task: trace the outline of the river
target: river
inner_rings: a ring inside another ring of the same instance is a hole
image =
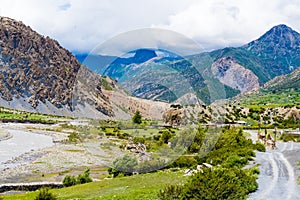
[[[8,167],[13,167],[18,164],[22,164],[23,163],[8,162],[26,153],[54,145],[52,138],[52,137],[40,134],[33,133],[29,131],[20,130],[6,129],[12,136],[13,137],[7,140],[0,141],[0,170],[1,170]]]

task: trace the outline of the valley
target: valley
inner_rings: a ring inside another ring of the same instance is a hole
[[[0,199],[34,199],[40,195],[54,195],[53,199],[216,199],[300,199],[299,181],[300,121],[299,65],[300,67],[299,46],[300,34],[284,24],[276,25],[257,39],[238,47],[229,47],[185,56],[181,56],[167,49],[139,47],[119,57],[114,55],[74,55],[55,40],[38,33],[20,21],[5,17],[0,17],[0,183],[0,187],[7,184],[54,183],[64,188],[56,189],[36,188],[32,191],[6,191],[0,194]],[[89,63],[84,61],[91,56]]]

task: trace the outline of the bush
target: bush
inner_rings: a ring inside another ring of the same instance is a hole
[[[134,137],[133,140],[133,141],[135,144],[140,143],[141,144],[145,144],[145,138],[138,137]]]
[[[137,168],[136,166],[136,171],[139,173],[143,173],[154,172],[165,167],[166,164],[164,160],[160,159],[156,159],[156,160],[145,161],[138,164]]]
[[[35,200],[55,200],[57,199],[51,192],[50,193],[48,188],[43,188],[41,189],[40,189],[38,194],[35,198]]]
[[[186,167],[189,168],[193,167],[197,165],[197,161],[194,157],[188,156],[181,156],[175,160],[175,161],[169,166],[174,168],[177,167],[182,168]]]
[[[78,133],[74,132],[73,132],[69,134],[68,138],[69,142],[74,143],[75,143],[81,140],[80,135]]]
[[[68,187],[76,185],[76,180],[75,176],[73,176],[67,175],[63,180],[63,185],[64,187]]]
[[[282,134],[280,138],[280,140],[283,140],[285,142],[293,141],[294,142],[300,142],[300,135],[286,134]]]
[[[228,157],[224,163],[223,162],[223,166],[229,168],[233,168],[235,167],[240,168],[247,164],[248,160],[247,158],[238,156],[237,155],[233,155],[233,156]]]
[[[90,176],[90,169],[88,168],[87,167],[83,173],[78,175],[77,177],[68,175],[63,179],[63,185],[64,187],[68,187],[73,186],[77,184],[82,184],[92,182],[92,178]]]
[[[118,158],[113,161],[113,163],[112,167],[108,168],[108,172],[114,176],[112,177],[116,177],[120,174],[124,174],[122,175],[128,176],[132,175],[135,170],[136,170],[136,166],[138,165],[137,159],[135,157],[131,157],[128,155],[124,155],[126,156],[120,157]]]
[[[255,149],[261,152],[266,152],[266,148],[265,145],[259,142],[258,141],[255,145]]]
[[[256,175],[250,170],[243,170],[235,168],[228,169],[226,168],[218,168],[212,169],[206,168],[203,173],[199,172],[191,177],[187,183],[183,186],[168,186],[158,194],[158,198],[163,199],[246,199],[247,195],[257,189],[258,185],[256,182]]]
[[[182,187],[180,186],[173,185],[170,185],[166,186],[162,191],[161,189],[158,195],[158,199],[165,200],[174,200],[181,199]]]
[[[78,184],[82,184],[92,182],[92,178],[90,176],[90,169],[88,168],[87,167],[83,174],[79,174],[77,177],[76,182]]]
[[[167,144],[172,137],[173,135],[171,131],[169,130],[162,130],[158,132],[162,134],[160,138],[160,139],[162,143],[166,143]]]
[[[132,118],[133,123],[140,124],[142,123],[142,117],[139,110],[137,110]]]

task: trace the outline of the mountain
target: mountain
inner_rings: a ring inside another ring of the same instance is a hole
[[[283,24],[274,27],[258,39],[247,44],[242,47],[242,48],[246,49],[256,56],[260,58],[264,67],[270,74],[272,78],[276,76],[289,73],[297,68],[300,64],[300,34],[295,31],[289,27]]]
[[[272,28],[256,40],[242,46],[234,48],[230,47],[183,58],[179,56],[171,58],[164,54],[160,54],[161,50],[156,49],[148,50],[143,49],[138,52],[130,52],[131,57],[118,58],[108,66],[102,73],[116,79],[124,88],[135,96],[147,99],[162,101],[173,102],[187,94],[191,94],[196,95],[201,102],[210,103],[218,99],[229,98],[235,96],[240,93],[245,93],[257,89],[275,77],[293,72],[300,63],[300,34],[289,27],[285,25],[279,25]]]
[[[194,92],[195,87],[201,89],[196,91],[197,94],[202,92],[201,90],[208,89],[204,87],[204,79],[194,67],[192,64],[182,57],[166,50],[156,49],[157,50],[149,49],[139,49],[134,51],[129,52],[122,57],[117,59],[108,66],[104,72],[104,75],[107,75],[117,80],[124,88],[135,96],[140,98],[149,99],[157,101],[169,102],[173,102],[184,95],[187,91]]]
[[[235,99],[236,102],[247,105],[266,105],[271,104],[280,105],[284,105],[284,107],[292,107],[300,104],[300,66],[297,69],[289,74],[278,76],[264,84],[264,86],[257,90],[249,92],[244,94],[238,95]]]
[[[45,113],[70,114],[74,111],[80,112],[77,108],[78,103],[84,104],[85,99],[81,98],[81,102],[75,101],[74,94],[74,87],[78,85],[79,77],[79,72],[85,72],[86,78],[91,77],[90,79],[94,86],[93,91],[96,94],[85,98],[94,102],[93,108],[104,115],[113,116],[110,105],[100,88],[101,80],[97,75],[93,75],[86,67],[82,66],[70,52],[59,45],[57,41],[41,35],[34,31],[29,27],[20,22],[9,18],[1,17],[0,30],[0,90],[1,104],[10,107],[30,110],[34,110]],[[83,79],[80,90],[87,91],[87,79]]]
[[[136,109],[140,109],[142,114],[148,117],[161,118],[164,110],[168,105],[156,103],[131,97],[121,89],[115,81],[92,72],[85,66],[80,64],[75,57],[67,50],[60,46],[58,42],[48,37],[42,36],[21,22],[5,17],[0,17],[0,106],[23,110],[32,111],[49,114],[68,115],[79,117],[86,117],[108,119],[108,118],[119,119],[128,119],[134,113]],[[149,113],[150,105],[153,105],[153,110],[155,114]],[[118,97],[124,101],[120,106]]]
[[[108,65],[118,58],[115,56],[93,55],[95,54],[77,54],[75,55],[78,61],[82,64],[88,66],[90,70],[94,72],[99,74],[103,74],[103,70],[105,70],[105,68],[104,67]]]
[[[266,90],[274,92],[282,91],[292,89],[300,90],[300,68],[299,66],[296,70],[289,74],[284,75],[275,77],[275,78],[268,82],[264,85],[263,89]]]

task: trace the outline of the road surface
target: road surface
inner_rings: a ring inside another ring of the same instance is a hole
[[[277,150],[267,150],[267,152],[257,152],[255,161],[260,164],[260,174],[258,180],[259,186],[258,190],[250,195],[249,199],[252,200],[300,200],[300,188],[297,182],[297,178],[299,175],[299,166],[296,165],[300,159],[300,143],[288,142],[287,143],[281,142],[277,142]],[[252,134],[252,139],[255,139],[257,133],[254,131],[246,131]]]

